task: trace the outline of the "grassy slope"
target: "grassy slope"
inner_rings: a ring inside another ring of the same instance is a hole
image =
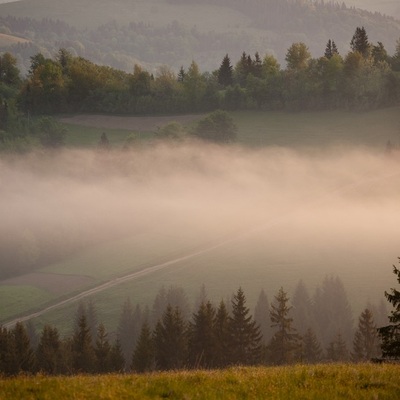
[[[0,381],[0,399],[77,399],[83,400],[128,399],[199,399],[215,400],[220,399],[288,399],[292,400],[303,399],[358,399],[397,399],[400,391],[399,375],[400,365],[346,365],[334,364],[329,365],[277,367],[271,368],[233,368],[221,371],[188,371],[142,375],[79,376],[71,377],[21,377]]]
[[[364,306],[368,295],[372,301],[378,293],[368,294],[368,288],[357,282],[360,270],[364,269],[364,279],[376,283],[381,292],[392,284],[390,271],[375,282],[374,265],[390,265],[391,259],[383,261],[371,255],[367,262],[357,258],[359,248],[354,250],[351,269],[347,268],[348,263],[338,266],[325,255],[323,267],[319,267],[322,256],[311,246],[307,260],[302,259],[298,244],[292,242],[290,254],[258,250],[264,248],[275,249],[280,240],[285,240],[285,222],[273,229],[274,235],[267,234],[249,238],[239,246],[234,242],[211,252],[177,264],[167,269],[96,294],[94,298],[101,313],[100,317],[111,330],[117,322],[122,303],[128,296],[135,303],[149,304],[161,285],[182,285],[193,300],[201,284],[205,284],[211,298],[218,299],[231,293],[242,284],[251,305],[255,302],[259,292],[263,287],[271,296],[284,281],[285,289],[291,291],[300,278],[294,271],[301,265],[303,270],[319,270],[319,274],[307,274],[307,285],[312,288],[319,284],[326,274],[335,273],[348,282],[354,283],[358,290],[356,298],[350,295],[355,311]],[[340,143],[373,147],[378,151],[382,151],[388,139],[398,143],[400,128],[399,107],[366,113],[329,112],[317,113],[282,113],[244,112],[232,113],[239,128],[239,142],[248,145],[278,145],[296,148],[313,144],[320,149],[330,143]],[[200,244],[200,239],[179,235],[175,228],[173,236],[167,237],[158,235],[156,230],[93,248],[59,263],[45,268],[43,272],[78,274],[92,277],[102,281],[121,275],[190,251],[194,243]],[[40,327],[45,323],[55,324],[65,331],[70,327],[69,319],[75,312],[76,304],[71,304],[40,317],[36,321]],[[23,311],[20,304],[26,304],[26,311],[33,303],[29,292],[24,300],[20,298],[8,304],[8,315]],[[97,132],[89,142],[86,133],[90,128],[82,127],[82,145],[94,145],[98,142]],[[79,127],[74,127],[75,146],[80,143]],[[106,131],[113,143],[113,131]],[[253,272],[249,277],[248,268]]]

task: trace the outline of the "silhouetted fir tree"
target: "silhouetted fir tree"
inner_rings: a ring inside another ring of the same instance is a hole
[[[98,324],[97,311],[94,303],[92,299],[89,299],[89,300],[86,305],[86,315],[88,327],[90,328],[90,331],[92,339],[92,343],[94,346],[94,344],[98,330]]]
[[[313,301],[314,316],[317,328],[317,333],[324,347],[328,344],[331,338],[332,332],[341,332],[343,339],[348,343],[352,343],[353,337],[353,317],[352,312],[342,281],[337,277],[326,277],[322,283],[322,287],[317,289]]]
[[[315,326],[312,314],[312,305],[310,296],[306,287],[302,280],[300,280],[295,289],[292,300],[293,305],[291,314],[293,319],[293,325],[300,335],[304,335],[307,330],[308,329]]]
[[[170,305],[168,305],[161,322],[160,320],[157,324],[154,333],[155,354],[156,368],[162,370],[179,369],[184,367],[187,356],[187,338],[186,325],[178,308],[173,309]]]
[[[240,287],[232,299],[232,314],[229,320],[229,326],[230,338],[229,342],[230,346],[230,362],[233,364],[239,364],[248,365],[255,364],[261,361],[261,348],[260,344],[261,340],[261,336],[260,328],[254,320],[251,314],[249,314],[249,310],[246,306],[246,299],[243,291]]]
[[[43,373],[52,375],[62,373],[64,364],[63,360],[63,356],[62,345],[57,328],[45,325],[42,331],[37,348],[36,352],[37,366],[38,371]]]
[[[96,372],[102,373],[111,372],[110,359],[111,346],[108,340],[108,335],[104,326],[102,323],[100,323],[97,332],[95,345],[94,350],[96,358]]]
[[[167,296],[166,290],[164,286],[162,286],[159,290],[154,300],[152,308],[151,318],[152,326],[154,326],[159,322],[157,321],[161,320],[167,306],[167,300],[166,296]]]
[[[334,41],[330,39],[329,39],[327,44],[326,47],[324,55],[326,58],[331,59],[335,54],[339,54],[337,47]]]
[[[117,335],[122,351],[125,360],[129,360],[131,359],[134,347],[134,343],[133,339],[134,329],[133,310],[131,302],[129,298],[123,304],[117,328]]]
[[[262,74],[263,63],[258,52],[256,52],[254,57],[254,61],[252,63],[252,69],[251,73],[256,77],[260,78]]]
[[[202,303],[207,303],[208,299],[207,291],[205,286],[203,283],[200,288],[199,292],[194,303],[194,310],[198,310]]]
[[[320,362],[322,358],[322,351],[321,346],[315,334],[311,328],[308,328],[302,338],[302,354],[301,361],[305,363],[312,364]]]
[[[349,361],[350,356],[347,347],[346,343],[343,338],[340,332],[339,332],[329,344],[326,351],[327,359],[328,361],[335,362],[344,362]]]
[[[229,365],[230,345],[230,335],[229,324],[230,320],[228,312],[224,301],[221,301],[217,310],[214,323],[215,349],[215,358],[214,365],[217,367],[223,367]]]
[[[352,51],[355,52],[359,52],[365,58],[369,55],[370,47],[367,34],[365,28],[363,27],[357,27],[355,32],[351,40],[350,45]]]
[[[177,77],[178,82],[183,82],[185,78],[186,74],[186,73],[183,66],[181,66],[179,71]]]
[[[264,290],[261,290],[255,308],[254,315],[254,319],[259,326],[262,336],[262,342],[265,346],[269,342],[272,336],[272,331],[270,321],[270,312],[269,314],[270,307],[268,299],[266,294]]]
[[[281,287],[274,299],[274,301],[271,306],[270,314],[272,325],[272,327],[277,329],[268,345],[268,349],[269,361],[276,365],[288,364],[297,361],[300,355],[300,350],[301,346],[300,341],[300,337],[293,326],[293,319],[289,317],[289,313],[292,307],[287,306],[289,299],[286,292]]]
[[[30,319],[29,321],[26,322],[25,326],[30,342],[32,349],[35,350],[38,344],[39,340],[39,336],[33,323]]]
[[[178,308],[181,315],[184,320],[188,320],[190,318],[191,310],[190,304],[188,300],[187,294],[183,288],[178,286],[170,286],[166,294],[166,302],[164,305],[164,311],[165,313],[166,306],[169,305],[173,308]]]
[[[15,346],[15,341],[13,337],[12,332],[6,329],[1,327],[0,330],[0,372],[6,375],[14,375],[18,373],[19,369],[16,351]]]
[[[351,353],[351,357],[352,361],[358,362],[369,361],[373,358],[377,357],[380,353],[379,348],[380,346],[377,329],[373,319],[373,316],[370,310],[367,307],[361,314],[359,318],[358,325],[358,329],[356,330],[353,342],[353,352]]]
[[[147,322],[145,321],[142,326],[140,335],[135,349],[133,354],[131,366],[132,370],[139,373],[143,373],[148,372],[154,370],[155,362],[155,357],[154,344],[151,330]]]
[[[27,333],[26,329],[23,323],[17,321],[17,323],[11,332],[12,332],[12,337],[14,341],[14,346],[15,356],[17,361],[18,367],[18,372],[33,373],[35,368],[35,355],[30,343],[29,337]]]
[[[390,292],[385,291],[385,296],[392,305],[394,309],[389,317],[390,324],[386,326],[381,327],[378,329],[379,335],[382,341],[381,350],[382,348],[382,356],[386,358],[393,358],[400,359],[400,291],[392,287]],[[393,271],[397,278],[398,283],[400,284],[400,270],[393,265]]]
[[[72,366],[75,373],[89,373],[95,371],[95,355],[94,350],[92,344],[92,339],[89,327],[87,323],[86,315],[82,315],[78,322],[78,326],[75,331],[72,340]]]
[[[188,337],[188,349],[190,366],[197,368],[210,368],[213,364],[215,356],[215,341],[214,330],[215,310],[209,300],[206,304],[202,302],[197,312],[193,314],[193,321],[189,322]]]
[[[223,59],[223,60],[219,69],[218,70],[218,83],[222,86],[224,87],[229,86],[233,84],[233,66],[231,65],[231,61],[227,53]]]
[[[110,361],[110,371],[114,372],[118,372],[120,373],[124,371],[126,362],[125,361],[120,343],[118,338],[112,346],[110,352],[109,363]]]

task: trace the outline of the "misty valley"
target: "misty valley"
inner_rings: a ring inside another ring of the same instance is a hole
[[[58,0],[27,0],[0,2],[0,398],[160,399],[288,398],[397,398],[400,351],[400,43],[399,8],[395,2],[364,1],[352,0],[349,4],[316,0],[225,0],[197,2],[190,0],[106,0],[64,3]]]

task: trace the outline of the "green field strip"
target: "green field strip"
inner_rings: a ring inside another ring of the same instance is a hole
[[[0,321],[4,321],[26,311],[27,310],[33,307],[39,307],[55,297],[49,292],[32,286],[22,285],[0,285]]]
[[[166,261],[172,258],[181,256],[193,250],[193,236],[184,234],[170,235],[165,235],[154,232],[152,233],[144,233],[116,241],[106,243],[87,250],[62,262],[51,265],[40,270],[43,272],[89,276],[99,281],[103,281],[109,278],[140,270],[147,266]]]

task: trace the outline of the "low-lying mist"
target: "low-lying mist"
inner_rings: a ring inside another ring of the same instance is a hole
[[[161,145],[126,152],[120,151],[103,152],[97,151],[65,150],[53,153],[38,152],[22,156],[3,156],[0,162],[0,216],[1,278],[28,271],[58,260],[87,246],[143,232],[154,231],[163,235],[184,235],[192,240],[194,249],[220,242],[232,242],[243,254],[266,253],[278,264],[280,258],[295,258],[292,274],[306,281],[309,275],[343,274],[359,278],[359,284],[376,295],[392,279],[391,266],[399,255],[400,211],[400,164],[396,158],[364,149],[346,149],[342,148],[296,151],[282,148],[246,149],[240,147],[203,145],[197,144]],[[310,270],[317,262],[320,266],[318,271]],[[243,256],[243,268],[250,268]]]

